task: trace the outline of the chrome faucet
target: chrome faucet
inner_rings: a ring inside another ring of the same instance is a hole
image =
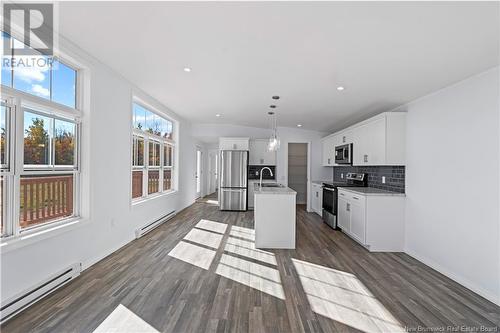
[[[272,171],[269,167],[263,167],[260,171],[260,180],[259,187],[262,188],[262,180],[263,172],[265,169],[269,170],[271,176],[273,176],[273,172]]]

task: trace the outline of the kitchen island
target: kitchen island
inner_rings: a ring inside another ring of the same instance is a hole
[[[295,249],[296,221],[296,191],[290,188],[277,184],[263,184],[262,188],[258,184],[254,184],[254,208],[255,230],[255,246],[258,248],[283,249]]]

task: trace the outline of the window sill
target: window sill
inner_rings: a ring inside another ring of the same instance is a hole
[[[131,202],[131,206],[133,207],[149,201],[153,200],[167,196],[173,195],[178,193],[178,190],[170,190],[170,191],[154,194],[150,195],[146,197],[136,198],[138,199],[133,199]]]
[[[35,228],[19,235],[3,238],[0,242],[0,252],[2,255],[12,251],[38,242],[78,228],[86,224],[87,220],[79,217],[62,221],[53,225],[47,226],[40,229]]]

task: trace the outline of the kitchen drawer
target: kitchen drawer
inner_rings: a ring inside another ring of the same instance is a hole
[[[339,190],[338,195],[343,198],[349,201],[360,202],[362,205],[366,201],[366,197],[364,195],[355,193],[349,191]]]

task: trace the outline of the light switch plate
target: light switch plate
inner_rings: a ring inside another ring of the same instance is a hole
[[[344,177],[344,173],[341,173],[341,177],[343,180]]]
[[[382,183],[385,184],[386,183],[386,179],[385,176],[382,176]]]

